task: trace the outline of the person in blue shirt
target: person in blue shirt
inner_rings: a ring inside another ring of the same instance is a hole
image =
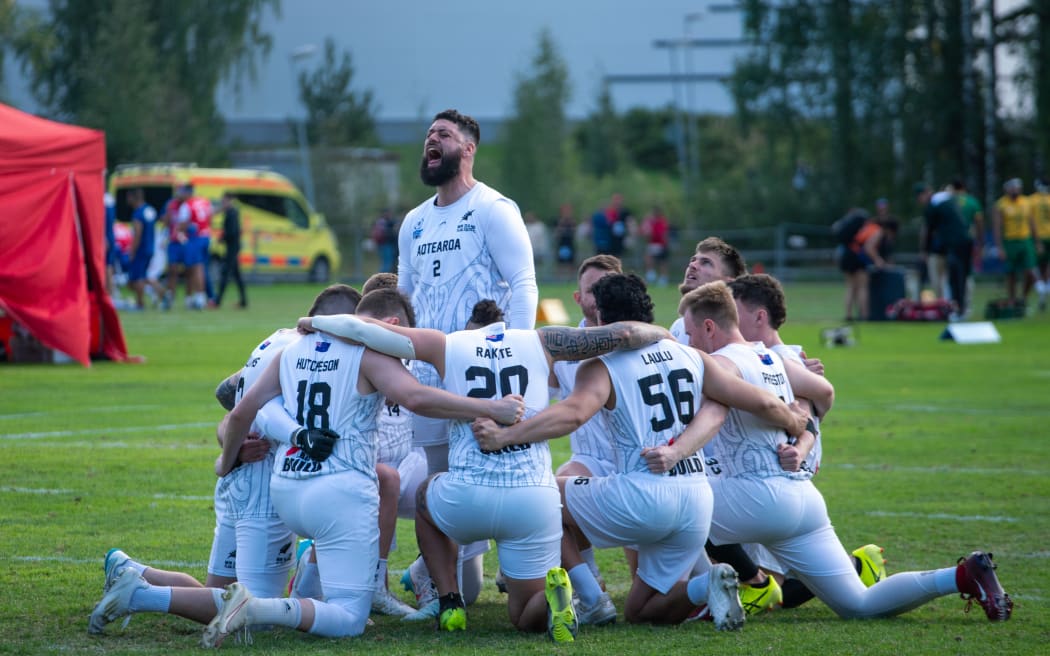
[[[133,235],[131,251],[131,260],[128,273],[129,283],[135,295],[135,308],[141,310],[144,306],[144,294],[147,281],[146,273],[154,253],[155,245],[155,225],[157,218],[157,212],[152,206],[145,202],[143,190],[136,188],[128,191],[127,202],[132,208],[132,231]]]

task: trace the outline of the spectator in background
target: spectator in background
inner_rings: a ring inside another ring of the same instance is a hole
[[[132,234],[131,257],[129,268],[129,282],[135,296],[134,310],[144,310],[145,291],[147,280],[147,272],[155,250],[155,227],[157,216],[155,208],[145,202],[143,190],[138,188],[128,190],[127,197],[127,203],[132,209]]]
[[[397,248],[397,222],[393,217],[389,208],[385,208],[373,224],[371,232],[371,239],[375,243],[379,256],[379,272],[392,273],[396,272]]]
[[[525,212],[524,219],[526,228],[532,248],[534,259],[537,265],[543,265],[550,259],[550,241],[547,227],[545,223],[539,219],[534,212]]]
[[[1044,285],[1044,291],[1050,291],[1047,287],[1050,283],[1050,183],[1044,176],[1035,181],[1035,192],[1028,196],[1027,200],[1029,212],[1031,213],[1039,247],[1037,259],[1039,269],[1039,273]],[[1040,297],[1040,311],[1044,311],[1046,307],[1046,293]]]
[[[645,261],[646,273],[646,279],[650,284],[657,283],[661,286],[666,286],[668,282],[667,263],[669,251],[670,224],[660,205],[654,205],[651,211],[643,220],[641,227],[641,233],[646,239]]]
[[[206,271],[210,247],[210,230],[213,211],[211,201],[203,197],[194,195],[194,186],[188,183],[181,187],[180,194],[184,200],[179,209],[178,222],[185,227],[184,263],[187,270],[187,292],[186,305],[188,309],[202,310],[208,305]]]
[[[121,299],[115,281],[118,256],[115,234],[116,210],[114,197],[107,191],[103,197],[105,217],[105,239],[106,243],[105,260],[106,265],[105,272],[106,277],[105,286],[107,293],[114,299],[115,305]]]
[[[876,211],[874,219],[883,232],[882,237],[878,245],[878,255],[888,264],[892,262],[892,256],[895,250],[897,237],[899,232],[899,219],[891,212],[888,198],[878,198],[875,203]]]
[[[1004,183],[1003,187],[1005,194],[996,201],[993,216],[994,236],[1000,259],[1004,260],[1007,277],[1007,293],[1010,301],[1017,302],[1017,274],[1023,277],[1021,301],[1025,301],[1033,286],[1035,287],[1040,299],[1040,306],[1044,306],[1047,290],[1037,268],[1037,255],[1042,247],[1036,228],[1034,218],[1028,207],[1027,199],[1021,195],[1023,184],[1019,178],[1013,178]]]
[[[186,222],[182,221],[180,217],[180,210],[187,197],[184,187],[179,187],[172,198],[168,201],[161,219],[167,227],[168,240],[167,253],[167,290],[161,302],[162,309],[169,310],[174,302],[175,292],[180,274],[185,272],[185,256],[186,244],[188,239]],[[187,299],[190,292],[188,276],[187,277]]]
[[[223,240],[225,247],[225,251],[219,287],[215,302],[216,307],[220,307],[227,283],[232,278],[237,285],[239,294],[239,302],[238,307],[243,308],[247,307],[247,299],[244,285],[239,266],[239,254],[241,246],[241,226],[239,209],[234,203],[235,198],[233,192],[225,191],[222,197],[221,205],[223,212]]]
[[[577,226],[571,204],[563,203],[559,209],[559,216],[556,222],[554,240],[556,249],[556,257],[561,273],[566,274],[572,274],[575,267],[576,245],[575,247]]]
[[[634,220],[631,211],[623,205],[623,197],[621,193],[614,193],[611,198],[610,203],[603,211],[604,216],[608,230],[608,248],[607,253],[622,258],[625,248],[627,239],[631,233],[632,224]]]
[[[877,221],[869,217],[863,209],[855,208],[849,212],[863,215],[865,220],[850,242],[841,249],[839,260],[839,268],[844,273],[846,282],[845,305],[845,321],[866,321],[869,317],[869,268],[885,268],[886,262],[880,253],[880,246],[884,237],[884,231]]]
[[[957,178],[952,181],[950,188],[956,200],[963,222],[967,229],[969,245],[968,249],[970,256],[964,264],[968,298],[972,298],[975,283],[973,277],[974,268],[979,264],[983,247],[985,226],[983,208],[981,204],[973,195],[968,192],[965,182],[961,178]]]
[[[945,267],[950,294],[957,307],[949,320],[957,320],[968,312],[965,277],[966,265],[971,256],[970,250],[971,246],[967,230],[953,195],[949,192],[934,193],[928,185],[920,182],[914,186],[917,202],[923,210],[924,221],[920,249],[921,254],[928,258],[938,248],[944,253]]]

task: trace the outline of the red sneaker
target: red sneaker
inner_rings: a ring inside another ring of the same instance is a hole
[[[974,599],[981,605],[990,621],[1006,621],[1011,617],[1013,602],[1003,589],[995,572],[996,567],[991,554],[975,550],[970,556],[959,559],[956,574],[956,582],[962,598],[968,601],[965,611],[969,612]]]

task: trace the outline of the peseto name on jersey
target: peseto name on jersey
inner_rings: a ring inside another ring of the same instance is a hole
[[[297,358],[295,369],[313,372],[327,372],[338,370],[339,359],[327,360],[313,360],[309,358]]]
[[[784,374],[779,373],[771,374],[766,372],[762,372],[763,382],[768,385],[777,386],[785,385],[786,381]]]
[[[424,255],[448,252],[461,249],[460,239],[451,239],[433,242],[428,242],[422,243],[417,246],[417,255]]]
[[[651,353],[642,353],[640,356],[644,364],[656,364],[658,363],[672,361],[674,358],[670,351],[656,351]]]

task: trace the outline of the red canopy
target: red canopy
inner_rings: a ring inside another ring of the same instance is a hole
[[[37,337],[44,345],[63,352],[89,367],[91,355],[101,355],[116,360],[126,360],[127,353],[118,315],[104,287],[105,257],[105,213],[104,209],[105,133],[46,120],[0,104],[0,308]]]

